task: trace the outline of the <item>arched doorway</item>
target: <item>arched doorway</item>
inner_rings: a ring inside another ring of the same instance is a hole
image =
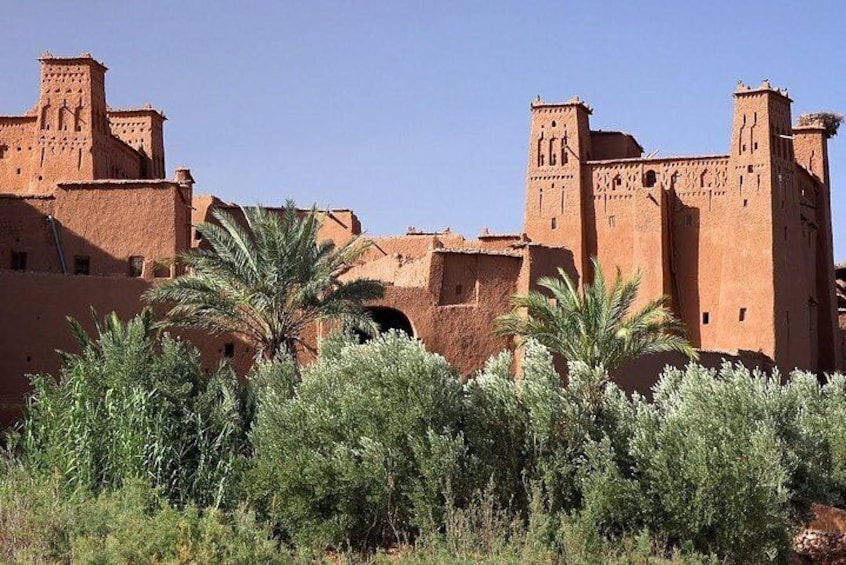
[[[392,329],[402,331],[410,337],[415,337],[414,331],[411,323],[408,317],[401,311],[393,308],[377,306],[365,308],[378,327],[379,334],[384,333]],[[359,330],[355,331],[360,343],[363,343],[375,337]]]

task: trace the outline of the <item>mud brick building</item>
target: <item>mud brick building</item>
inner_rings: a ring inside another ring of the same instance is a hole
[[[741,85],[736,91],[729,150],[725,155],[644,159],[642,148],[630,134],[590,130],[591,109],[578,98],[562,104],[532,102],[524,226],[519,234],[483,234],[472,240],[455,233],[410,231],[402,236],[376,237],[364,261],[346,275],[381,279],[387,286],[385,298],[369,307],[381,326],[405,329],[467,374],[513,342],[491,334],[495,318],[507,310],[510,295],[532,289],[534,281],[561,268],[582,281],[591,279],[589,257],[597,255],[605,269],[643,270],[643,299],[666,293],[707,362],[717,362],[724,357],[788,369],[798,367],[819,371],[841,368],[842,357],[833,256],[826,130],[821,124],[793,127],[788,95],[765,83],[755,90]],[[0,422],[18,414],[30,373],[58,371],[59,357],[54,350],[75,348],[64,321],[67,316],[90,322],[90,308],[128,317],[142,309],[141,294],[158,280],[181,275],[169,258],[202,243],[194,227],[219,207],[238,214],[238,207],[212,196],[196,195],[190,170],[178,167],[170,180],[165,177],[164,114],[149,106],[121,111],[106,105],[105,66],[88,55],[62,58],[43,55],[38,103],[24,115],[0,117]],[[189,333],[210,368],[228,357],[241,372],[249,365],[253,353],[238,339]],[[324,210],[321,237],[342,243],[361,233],[361,222],[352,210]],[[646,388],[663,362],[679,360],[669,356],[635,362],[615,376],[627,389]],[[310,333],[315,346],[327,329],[318,325]]]

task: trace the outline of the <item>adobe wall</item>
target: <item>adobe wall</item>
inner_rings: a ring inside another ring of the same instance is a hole
[[[90,334],[95,330],[90,308],[95,309],[100,319],[113,310],[124,322],[140,312],[144,306],[141,296],[154,281],[120,277],[70,276],[42,273],[22,273],[0,270],[0,320],[15,322],[0,324],[0,357],[3,361],[0,383],[0,425],[7,424],[20,415],[24,396],[30,389],[27,374],[48,373],[58,376],[61,360],[58,351],[78,352],[78,346],[68,330],[66,318],[70,316],[80,321]],[[245,373],[252,362],[253,354],[241,341],[231,336],[210,336],[204,333],[179,330],[178,334],[192,343],[201,351],[204,370],[211,371],[225,358],[225,343],[234,343],[234,354],[230,361],[241,376]]]
[[[640,158],[643,152],[643,149],[632,135],[621,132],[603,131],[590,131],[591,157],[594,160],[610,160],[621,159]]]
[[[152,278],[157,263],[165,262],[187,248],[186,242],[191,227],[186,223],[191,200],[173,183],[148,184],[143,181],[126,183],[91,184],[63,184],[57,193],[55,214],[62,227],[63,246],[67,257],[95,252],[91,259],[91,274],[128,276],[128,261],[130,256],[144,256],[144,276]],[[165,268],[165,276],[171,276],[171,268]],[[64,240],[66,234],[72,238],[68,241]]]
[[[355,236],[361,234],[361,223],[353,211],[348,209],[336,209],[334,210],[318,210],[317,216],[321,223],[318,233],[318,237],[320,241],[331,240],[338,246],[345,244]],[[213,211],[218,208],[231,215],[242,225],[246,226],[246,221],[239,206],[210,195],[198,195],[193,197],[191,222],[194,227],[203,222],[214,222]],[[195,229],[191,235],[192,246],[196,247],[202,244]],[[276,213],[281,213],[282,208],[276,207],[266,207],[267,209]],[[300,214],[305,214],[308,210],[300,210]]]
[[[7,192],[18,194],[38,192],[30,186],[37,182],[37,172],[41,149],[34,140],[37,129],[37,116],[0,117],[0,186]]]
[[[55,213],[55,196],[24,197],[12,195],[0,195],[0,269],[10,269],[12,265],[12,252],[22,252],[27,254],[26,265],[27,270],[42,272],[61,272],[58,254],[47,217]]]

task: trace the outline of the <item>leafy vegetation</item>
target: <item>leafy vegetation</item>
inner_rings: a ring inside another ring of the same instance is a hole
[[[298,544],[340,547],[348,543],[356,546],[399,542],[412,536],[414,529],[441,523],[445,490],[460,483],[464,443],[459,431],[462,408],[461,382],[442,357],[426,352],[419,342],[413,341],[400,332],[390,332],[359,346],[351,339],[335,346],[336,353],[326,355],[306,370],[294,396],[286,397],[275,387],[263,387],[259,393],[255,424],[251,436],[255,451],[254,468],[247,479],[253,491],[253,502],[272,523]]]
[[[165,334],[157,335],[147,312],[125,324],[110,314],[91,337],[73,324],[82,352],[65,356],[61,377],[35,376],[28,414],[14,448],[19,451],[0,466],[0,561],[25,562],[295,563],[351,561],[380,563],[678,563],[769,562],[787,558],[791,534],[813,501],[842,505],[846,494],[846,376],[834,375],[822,384],[812,375],[796,372],[787,380],[726,363],[718,372],[696,365],[664,371],[650,398],[627,396],[611,382],[596,393],[593,366],[571,362],[566,383],[555,370],[550,350],[531,338],[525,342],[519,380],[510,353],[499,354],[463,384],[445,360],[403,334],[391,332],[362,345],[342,334],[325,342],[320,359],[299,373],[293,360],[284,356],[258,361],[243,387],[225,366],[208,376],[201,371],[196,350]]]
[[[154,286],[145,294],[148,301],[172,305],[166,317],[171,325],[195,328],[215,334],[234,333],[247,340],[262,358],[272,359],[281,351],[296,356],[303,330],[317,320],[334,320],[375,333],[376,329],[361,303],[383,296],[383,285],[377,281],[366,279],[342,281],[340,277],[367,249],[367,245],[355,238],[338,248],[330,241],[318,240],[320,221],[315,209],[305,212],[299,211],[291,200],[279,214],[261,207],[241,207],[245,223],[244,227],[231,215],[221,209],[213,212],[216,223],[204,223],[196,226],[208,248],[191,249],[178,259],[189,268],[187,274]]]
[[[77,354],[65,354],[61,378],[41,374],[32,378],[33,391],[29,398],[20,442],[27,463],[48,474],[56,473],[70,490],[83,488],[94,492],[117,487],[132,479],[145,480],[164,491],[173,502],[218,506],[231,500],[233,480],[238,476],[248,451],[242,392],[233,372],[224,366],[209,376],[203,373],[196,349],[167,335],[155,336],[149,310],[124,325],[113,313],[97,324],[96,340],[88,336],[77,321],[70,324],[82,350]]]
[[[678,351],[693,359],[697,358],[697,353],[684,336],[684,326],[665,305],[666,296],[649,301],[637,311],[632,312],[640,284],[640,276],[637,272],[632,278],[624,280],[619,269],[610,287],[598,262],[594,257],[593,262],[594,282],[585,284],[581,290],[565,271],[559,269],[559,277],[543,277],[536,282],[548,291],[551,296],[539,291],[514,296],[512,300],[513,311],[498,319],[497,332],[506,335],[515,335],[523,339],[534,339],[552,351],[559,353],[571,362],[579,362],[601,374],[610,373],[627,361],[648,354],[671,351]]]

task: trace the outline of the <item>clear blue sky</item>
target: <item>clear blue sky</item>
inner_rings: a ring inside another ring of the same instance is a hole
[[[546,100],[565,100],[577,94],[594,106],[593,127],[631,131],[648,152],[659,149],[660,155],[726,153],[730,138],[731,94],[738,78],[755,85],[765,78],[791,92],[794,114],[818,110],[846,111],[845,2],[730,1],[500,2],[305,1],[143,1],[0,1],[3,55],[0,61],[0,114],[21,113],[36,103],[38,88],[38,57],[45,49],[62,56],[89,51],[108,66],[107,97],[113,107],[128,107],[150,102],[167,112],[166,138],[168,166],[189,165],[198,181],[196,190],[244,203],[279,204],[291,196],[300,204],[354,208],[370,234],[403,233],[409,225],[428,230],[449,227],[474,237],[485,225],[493,231],[512,232],[521,229],[530,102],[538,93]],[[846,131],[830,142],[836,258],[846,259],[846,138]]]

